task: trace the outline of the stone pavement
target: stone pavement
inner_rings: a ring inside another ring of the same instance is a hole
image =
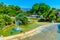
[[[54,25],[50,24],[42,26],[41,26],[37,28],[27,32],[15,35],[6,37],[4,37],[4,40],[60,40],[60,35],[57,31],[57,27],[54,23]]]

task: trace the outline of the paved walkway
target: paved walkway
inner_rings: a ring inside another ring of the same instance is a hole
[[[28,32],[25,33],[21,33],[16,35],[12,35],[12,36],[4,37],[4,40],[9,40],[9,39],[12,39],[17,37],[20,37],[20,36],[23,37],[23,36],[26,36],[28,34],[29,36],[30,34],[32,35],[33,34],[37,33],[35,31],[36,31],[36,29],[38,29],[39,28],[42,27],[41,25],[40,27],[36,28]],[[39,22],[39,24],[45,25],[45,24],[48,24],[47,22],[43,23],[43,22]],[[44,26],[43,26],[44,27]]]
[[[56,40],[60,40],[60,33],[59,34],[57,31]]]
[[[17,34],[18,35],[8,36],[8,37],[4,37],[4,40],[12,40],[13,38],[14,40],[19,40],[17,38],[21,39],[20,38],[25,38],[25,37],[31,36],[37,33],[39,33],[42,29],[39,28],[43,28],[44,29],[44,27],[46,27],[47,26],[48,27],[49,25],[51,25],[50,23],[48,26],[47,25],[41,26],[28,32],[22,33],[21,34]],[[44,34],[42,33],[43,34],[42,36],[43,37],[44,35],[48,37],[51,36],[53,39],[50,38],[50,39],[48,38],[45,39],[48,40],[49,39],[49,40],[60,40],[60,33],[57,32],[57,29],[56,30],[54,30],[54,27],[52,29],[49,29],[50,31],[48,31],[47,35],[45,35],[45,33]],[[56,38],[54,38],[55,36]],[[16,39],[14,39],[15,37]],[[42,40],[44,40],[43,38]],[[36,39],[33,39],[36,40]],[[54,33],[52,34],[52,33]],[[37,34],[39,36],[39,35]],[[48,24],[48,23],[47,23]],[[40,29],[40,30],[39,30]],[[38,30],[39,30],[39,31]],[[45,31],[45,30],[44,31]],[[53,31],[52,31],[53,30]],[[51,32],[52,31],[52,32]],[[40,34],[41,35],[41,34]],[[19,37],[20,37],[20,38]],[[39,39],[40,40],[40,39]]]

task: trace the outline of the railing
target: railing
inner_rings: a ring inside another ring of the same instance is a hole
[[[11,36],[5,37],[4,36],[4,40],[56,40],[57,28],[57,24],[59,23],[54,23],[56,24],[49,24],[42,26],[39,27],[30,31],[23,33]]]

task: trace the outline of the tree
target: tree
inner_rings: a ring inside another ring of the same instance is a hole
[[[4,14],[2,18],[4,19],[5,23],[5,25],[9,25],[12,24],[12,20],[11,17],[5,14]]]
[[[0,14],[6,14],[10,16],[15,16],[22,12],[21,8],[18,6],[10,5],[6,6],[4,3],[0,3]]]
[[[36,14],[39,8],[39,4],[37,3],[33,5],[31,11],[29,11],[33,14]]]
[[[0,4],[0,14],[3,14],[6,7],[6,6],[2,1]]]
[[[5,22],[1,17],[0,22],[0,30],[5,26]]]
[[[39,10],[42,14],[49,11],[50,10],[50,6],[44,3],[40,3],[39,8]]]
[[[22,13],[18,14],[16,17],[16,21],[18,21],[19,20],[21,24],[27,24],[28,22],[28,18]]]
[[[10,16],[15,16],[19,14],[21,12],[22,12],[19,6],[9,5],[8,5],[6,9],[7,10],[7,14]]]
[[[48,19],[49,18],[52,22],[52,20],[56,21],[56,17],[57,18],[55,14],[56,10],[57,9],[53,8],[52,9],[49,13]]]
[[[0,14],[6,14],[10,16],[15,16],[22,12],[21,8],[18,6],[10,5],[6,6],[2,1],[0,4]]]
[[[2,24],[6,26],[6,25],[9,25],[12,24],[12,20],[11,17],[5,14],[2,14],[0,15],[0,23],[2,22],[1,26]],[[4,23],[4,24],[3,23]]]
[[[32,10],[37,11],[39,8],[39,4],[37,3],[32,6]]]
[[[60,16],[57,20],[57,22],[60,22]]]
[[[47,13],[50,8],[50,6],[44,3],[39,3],[41,4],[37,3],[33,5],[31,11],[31,12],[35,14],[40,15],[44,14],[46,11]]]

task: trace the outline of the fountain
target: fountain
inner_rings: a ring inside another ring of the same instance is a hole
[[[2,36],[0,36],[0,40],[4,40],[4,37]]]
[[[20,20],[19,22],[19,20],[15,20],[16,29],[18,32],[18,30],[22,31],[22,29],[19,25]]]
[[[52,20],[52,24],[54,24],[54,20]]]
[[[43,18],[43,15],[41,15],[40,18]]]
[[[52,25],[51,29],[52,29],[56,28],[57,31],[57,25],[54,23],[54,20],[52,20],[52,24],[51,27]]]
[[[54,21],[53,19],[52,22],[52,26],[55,26]]]

